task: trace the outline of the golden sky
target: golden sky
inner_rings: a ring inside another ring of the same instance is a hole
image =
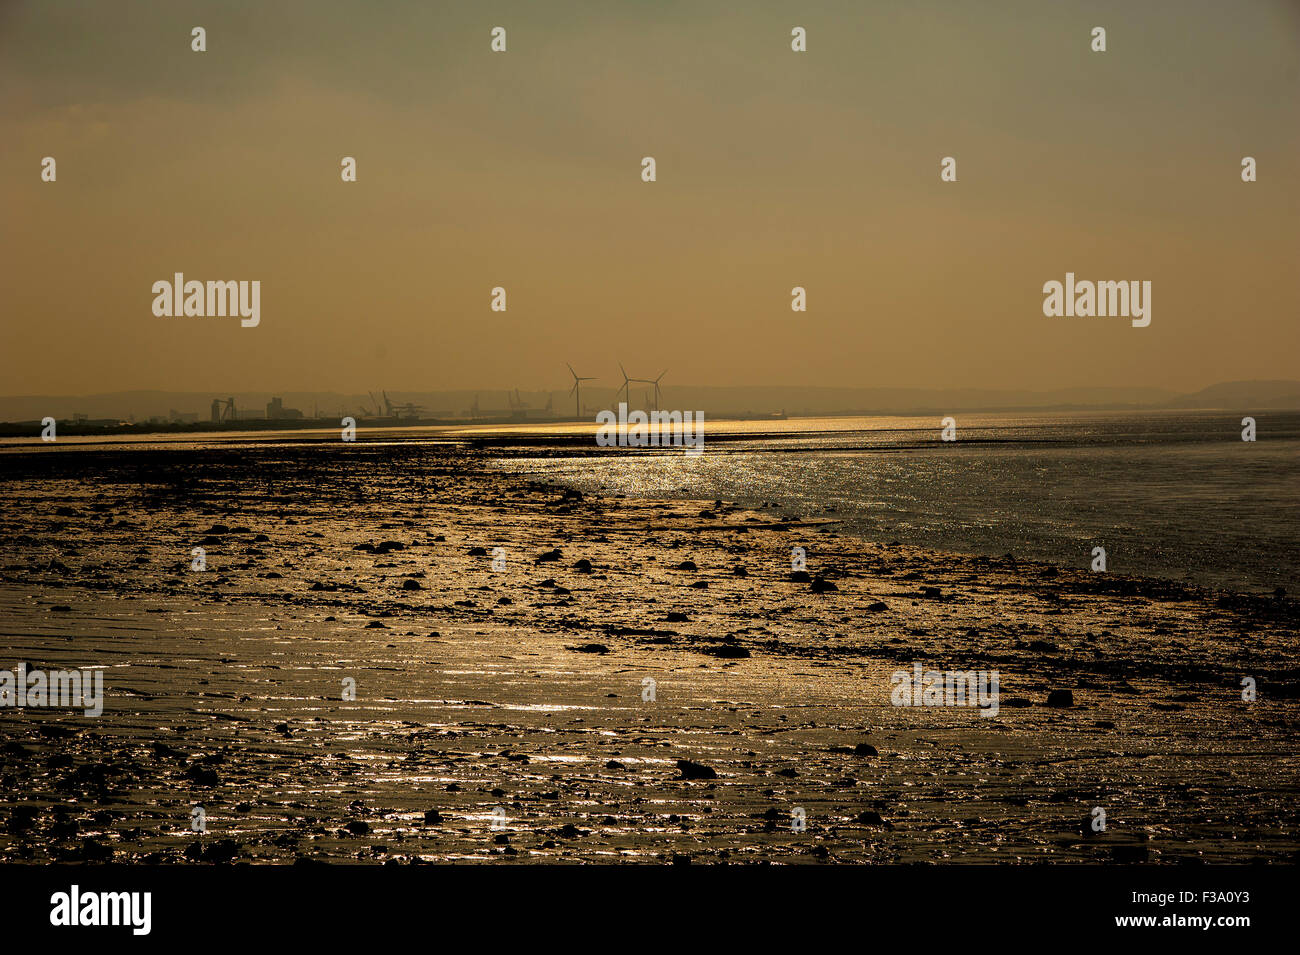
[[[621,360],[635,376],[669,368],[675,384],[1043,388],[1097,385],[1194,389],[1229,379],[1300,377],[1300,8],[1287,0],[1131,2],[438,2],[0,2],[0,394],[82,393],[153,388],[184,391],[567,388],[565,361],[609,385]],[[1044,317],[1042,285],[1070,271],[1082,279],[1152,281],[1152,322]],[[154,317],[152,284],[180,271],[188,278],[261,281],[261,320]],[[340,181],[341,157],[357,157],[358,183]],[[491,27],[507,28],[508,52],[489,51]],[[807,28],[808,53],[790,51],[791,27]],[[941,157],[956,157],[958,182],[939,181]],[[807,288],[808,312],[790,311],[791,287]],[[1256,157],[1259,181],[1241,182],[1241,157]],[[657,158],[658,182],[641,182],[641,157]],[[508,312],[489,310],[492,287],[507,288]],[[207,29],[207,53],[190,51],[191,27]],[[1107,53],[1090,51],[1092,27],[1107,28]],[[57,182],[40,181],[43,156],[56,157]]]

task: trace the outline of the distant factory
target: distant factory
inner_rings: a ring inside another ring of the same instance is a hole
[[[210,408],[210,420],[215,423],[240,420],[299,420],[304,418],[303,412],[298,409],[284,407],[282,398],[274,397],[266,404],[264,413],[254,410],[240,410],[236,408],[234,398],[229,397],[225,399],[213,398]]]
[[[305,416],[301,410],[292,408],[284,408],[282,398],[278,397],[273,397],[271,401],[266,405],[266,418],[269,420],[294,420],[301,419]]]

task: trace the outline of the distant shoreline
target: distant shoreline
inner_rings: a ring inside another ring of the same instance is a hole
[[[730,423],[805,421],[865,418],[876,419],[922,418],[949,415],[1048,415],[1052,414],[1158,416],[1177,414],[1258,414],[1296,413],[1299,409],[1291,407],[1256,407],[1248,409],[1217,407],[1046,406],[1029,408],[1009,407],[974,409],[927,408],[902,412],[872,411],[783,416],[730,414],[704,417],[706,428]],[[453,419],[356,419],[358,441],[365,435],[380,432],[387,437],[401,437],[403,432],[445,430],[459,438],[540,437],[559,440],[567,436],[584,436],[598,427],[594,419],[558,417],[526,420],[503,418]],[[58,437],[125,437],[193,435],[225,436],[252,433],[337,435],[342,421],[333,417],[306,419],[249,419],[231,422],[90,424],[56,419]],[[0,422],[0,438],[40,439],[43,423],[37,419],[13,422]],[[584,429],[580,431],[541,431],[565,426]],[[494,429],[478,436],[471,433],[476,429]],[[828,433],[860,429],[821,429]],[[720,440],[727,436],[724,432],[709,435]],[[762,432],[745,432],[746,437],[758,437]],[[790,433],[777,427],[771,434]]]

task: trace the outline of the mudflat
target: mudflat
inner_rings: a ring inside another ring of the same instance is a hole
[[[489,450],[425,442],[345,445],[340,442],[210,448],[38,450],[0,455],[0,669],[103,668],[103,714],[94,718],[73,707],[0,707],[0,858],[12,861],[339,862],[495,861],[536,862],[1295,862],[1300,608],[1293,597],[1198,589],[1178,583],[858,540],[821,514],[796,520],[731,502],[599,498],[502,472]],[[998,672],[999,707],[894,705],[895,673],[922,670]],[[807,570],[794,571],[793,549],[804,549]]]

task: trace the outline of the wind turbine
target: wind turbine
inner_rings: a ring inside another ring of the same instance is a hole
[[[661,393],[660,385],[659,383],[666,374],[666,368],[657,378],[647,382],[653,384],[654,388],[654,411],[660,411]]]
[[[565,363],[574,379],[574,383],[570,393],[575,395],[575,418],[581,419],[580,383],[583,381],[599,380],[594,377],[583,377],[577,376],[571,365],[567,363]]]
[[[659,382],[666,373],[666,369],[657,379],[628,378],[624,371],[625,388],[629,382],[648,384],[654,386],[654,394],[655,398],[654,407],[655,411],[659,409],[659,403],[660,389]],[[630,388],[628,394],[628,401],[630,405]]]
[[[623,384],[615,394],[616,402],[619,392],[626,392],[626,401],[630,405],[630,382],[637,379],[630,379],[627,375],[620,361],[619,365],[623,378]]]

